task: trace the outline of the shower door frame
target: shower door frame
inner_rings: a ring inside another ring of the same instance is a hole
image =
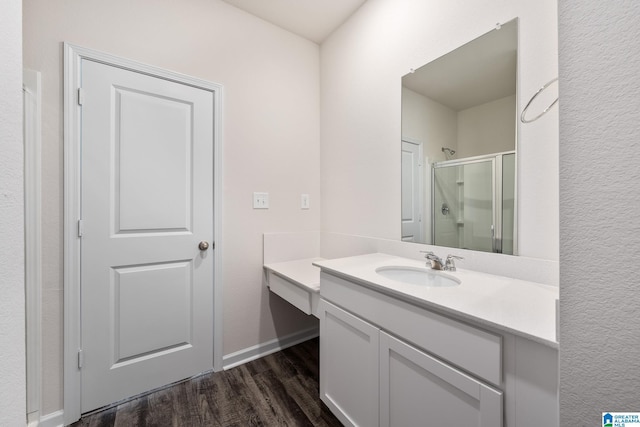
[[[489,161],[492,161],[492,225],[493,229],[492,234],[492,253],[498,253],[502,254],[503,246],[503,159],[504,155],[516,155],[516,150],[489,154],[459,159],[436,162],[431,165],[431,204],[432,208],[431,217],[431,244],[435,244],[436,234],[436,227],[435,223],[436,219],[436,180],[435,173],[436,169],[448,167],[461,166]],[[517,156],[516,157],[516,166],[514,176],[514,198],[513,255],[517,255],[517,163]]]

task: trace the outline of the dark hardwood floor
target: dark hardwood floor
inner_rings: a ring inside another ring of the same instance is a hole
[[[72,425],[76,427],[139,426],[301,426],[338,426],[342,425],[319,399],[319,342],[317,338],[229,370],[215,373],[208,373],[157,391],[133,399],[85,417]]]

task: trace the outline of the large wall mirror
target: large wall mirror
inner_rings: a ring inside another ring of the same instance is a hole
[[[517,229],[516,210],[517,84],[517,20],[513,20],[494,29],[472,41],[404,76],[402,82],[402,240],[443,246],[516,255]]]

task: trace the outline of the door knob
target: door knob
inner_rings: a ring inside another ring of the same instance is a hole
[[[198,246],[201,251],[206,251],[209,247],[209,243],[205,241],[201,241]]]

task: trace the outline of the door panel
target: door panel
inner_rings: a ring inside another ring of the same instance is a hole
[[[358,318],[321,298],[319,306],[320,322],[320,393],[321,399],[341,421],[345,426],[374,426],[378,424],[378,356],[379,330],[372,325]]]
[[[402,226],[402,240],[405,241],[426,243],[423,224],[423,203],[422,199],[423,187],[422,179],[423,181],[421,151],[420,144],[403,140],[402,142],[401,165],[401,204]]]
[[[82,372],[82,413],[134,395],[212,369],[213,360],[213,252],[199,250],[198,242],[213,240],[213,92],[84,59],[82,63],[82,87],[85,95],[82,107],[82,216],[84,228],[81,244],[81,299],[83,367]]]
[[[120,363],[161,351],[175,349],[190,344],[192,331],[190,298],[193,286],[191,270],[191,260],[184,262],[164,263],[152,265],[117,268],[113,268],[114,312],[112,328],[115,332],[114,341],[114,364]],[[161,330],[163,334],[148,334],[155,329]]]
[[[152,93],[135,92],[124,88],[114,88],[115,96],[115,113],[117,132],[115,136],[115,190],[117,232],[142,232],[152,230],[190,230],[192,173],[191,150],[193,131],[192,127],[193,105],[182,100],[164,98]]]
[[[395,427],[425,425],[459,427],[457,426],[496,427],[502,426],[502,393],[480,382],[460,371],[425,353],[381,331],[380,336],[380,426],[391,426]]]

